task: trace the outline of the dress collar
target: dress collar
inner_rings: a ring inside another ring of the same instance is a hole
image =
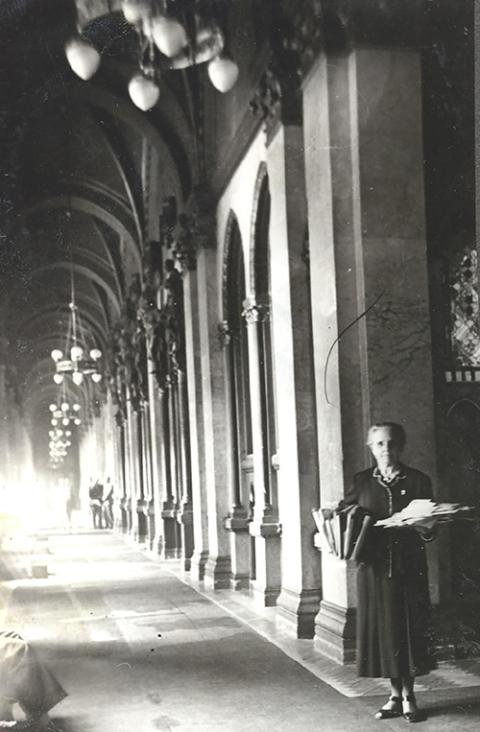
[[[373,469],[373,476],[382,486],[390,488],[390,487],[395,486],[397,482],[406,478],[405,466],[400,463],[398,472],[390,479],[386,479],[382,474],[377,465]]]

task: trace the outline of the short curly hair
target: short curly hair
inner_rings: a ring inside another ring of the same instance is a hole
[[[373,437],[374,432],[382,428],[389,428],[392,434],[397,440],[402,448],[406,445],[406,432],[402,425],[394,422],[386,421],[372,424],[368,430],[367,439],[367,445],[370,445]]]

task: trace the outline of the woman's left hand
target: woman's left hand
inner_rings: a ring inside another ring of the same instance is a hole
[[[412,526],[425,540],[429,540],[434,538],[435,530],[437,522],[437,518],[429,518],[413,524]]]

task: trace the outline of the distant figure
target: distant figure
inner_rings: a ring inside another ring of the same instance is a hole
[[[113,508],[114,495],[113,497],[114,489],[110,477],[107,477],[106,483],[104,487],[102,503],[104,527],[108,529],[113,529],[114,525]]]
[[[102,509],[103,489],[103,485],[97,480],[94,484],[90,484],[89,492],[90,504],[92,514],[93,528],[95,529],[99,529],[103,528]]]
[[[68,695],[53,675],[39,660],[33,648],[14,631],[0,631],[0,727],[15,729],[16,725],[13,721],[13,704],[19,704],[33,730],[40,732],[60,732],[50,719],[48,713],[52,708]],[[22,723],[17,723],[19,728],[23,727]]]

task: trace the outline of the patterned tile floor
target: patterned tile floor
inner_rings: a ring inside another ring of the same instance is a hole
[[[179,563],[169,565],[170,571],[200,593],[274,644],[320,679],[345,696],[350,697],[372,696],[385,694],[389,687],[388,682],[380,679],[357,678],[354,666],[342,666],[320,655],[315,649],[311,640],[299,640],[292,638],[292,630],[288,629],[277,619],[275,609],[259,607],[248,591],[216,591],[206,588],[202,583],[190,581],[189,575],[181,571]],[[416,682],[416,692],[440,691],[442,690],[480,687],[480,656],[479,658],[452,662],[440,662],[437,669],[426,676],[418,678]]]

